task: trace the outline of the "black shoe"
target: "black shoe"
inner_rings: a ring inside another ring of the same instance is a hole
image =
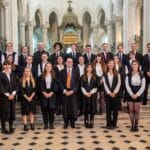
[[[44,125],[44,130],[48,130],[48,125]]]
[[[68,124],[64,124],[63,129],[67,129],[68,128]]]
[[[2,129],[1,133],[8,135],[9,133],[10,132],[6,129]]]
[[[51,123],[49,129],[55,129],[54,125],[52,124]]]
[[[111,126],[110,125],[106,125],[106,129],[111,129]]]
[[[35,129],[35,128],[34,124],[30,124],[30,127],[33,132]]]
[[[138,126],[136,125],[134,128],[134,132],[138,132],[139,130]]]
[[[131,132],[135,132],[135,129],[133,125],[132,125],[130,130]]]
[[[29,129],[27,125],[24,125],[24,131],[28,131]]]
[[[15,132],[14,129],[15,128],[10,128],[10,129],[9,133],[12,134]]]
[[[85,128],[89,128],[89,122],[87,121],[84,122]]]
[[[103,115],[103,111],[101,110],[99,110],[99,115]]]
[[[72,121],[70,122],[71,128],[75,128],[75,121]]]
[[[94,123],[95,122],[91,121],[89,127],[89,128],[93,128],[94,127]]]

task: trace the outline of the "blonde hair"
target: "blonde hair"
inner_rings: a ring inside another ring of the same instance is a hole
[[[31,71],[29,68],[25,68],[24,70],[23,77],[21,79],[21,84],[24,89],[26,86],[27,79],[26,78],[25,74],[25,70],[28,69]],[[30,76],[30,80],[31,82],[33,87],[35,87],[35,81],[33,77],[32,72],[31,72]]]

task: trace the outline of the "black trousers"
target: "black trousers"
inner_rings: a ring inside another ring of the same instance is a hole
[[[108,97],[106,100],[106,114],[107,126],[116,126],[117,125],[118,115],[118,100],[119,99],[115,98]]]
[[[91,122],[92,121],[94,120],[94,115],[95,114],[91,113],[90,114],[85,112],[84,115],[84,121],[89,121],[89,118]]]
[[[48,123],[51,124],[55,123],[54,122],[54,110],[45,109],[42,113],[44,125],[48,125]]]

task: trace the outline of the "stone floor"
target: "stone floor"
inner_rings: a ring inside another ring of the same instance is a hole
[[[56,129],[52,130],[46,130],[48,131],[43,130],[43,128],[42,123],[38,124],[36,124],[36,129],[37,130],[33,131],[24,132],[22,128],[24,127],[20,124],[15,123],[16,132],[12,135],[2,135],[0,132],[0,150],[150,150],[150,120],[148,120],[144,119],[140,120],[140,131],[134,133],[129,131],[130,129],[130,124],[129,120],[119,120],[118,123],[118,128],[114,130],[109,130],[105,129],[105,120],[101,119],[96,119],[95,123],[95,127],[92,129],[85,129],[83,125],[83,121],[77,121],[76,128],[76,129],[67,128],[66,130],[62,129],[63,123],[58,121],[56,121],[55,125]]]

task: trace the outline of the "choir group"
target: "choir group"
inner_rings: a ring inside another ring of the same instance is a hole
[[[25,46],[21,49],[21,53],[18,57],[18,53],[14,51],[12,43],[8,43],[6,46],[6,50],[0,53],[0,98],[0,115],[2,134],[10,134],[14,133],[13,123],[15,120],[15,105],[16,101],[20,101],[24,130],[29,131],[29,126],[27,122],[29,116],[30,121],[30,129],[35,130],[34,120],[36,112],[37,101],[39,105],[40,105],[43,119],[44,129],[54,129],[55,114],[58,115],[62,114],[64,122],[63,128],[67,129],[69,125],[73,128],[75,128],[75,122],[80,115],[84,115],[84,124],[86,128],[94,128],[94,115],[97,113],[102,114],[106,109],[106,129],[115,129],[117,125],[118,115],[118,111],[121,110],[121,105],[122,101],[127,102],[131,124],[131,132],[135,132],[139,130],[138,125],[141,104],[146,105],[147,103],[148,87],[150,83],[150,43],[147,44],[147,53],[143,57],[137,50],[137,44],[132,44],[130,53],[125,55],[123,45],[118,45],[116,54],[111,53],[108,49],[108,44],[103,42],[100,53],[96,55],[92,54],[92,49],[91,45],[86,45],[86,51],[83,55],[77,51],[77,44],[71,44],[71,52],[67,54],[62,52],[62,44],[58,42],[54,44],[54,53],[50,55],[45,49],[41,41],[38,45],[37,50],[32,56],[29,52],[28,48]],[[7,121],[9,124],[9,131],[6,126],[6,125]]]

